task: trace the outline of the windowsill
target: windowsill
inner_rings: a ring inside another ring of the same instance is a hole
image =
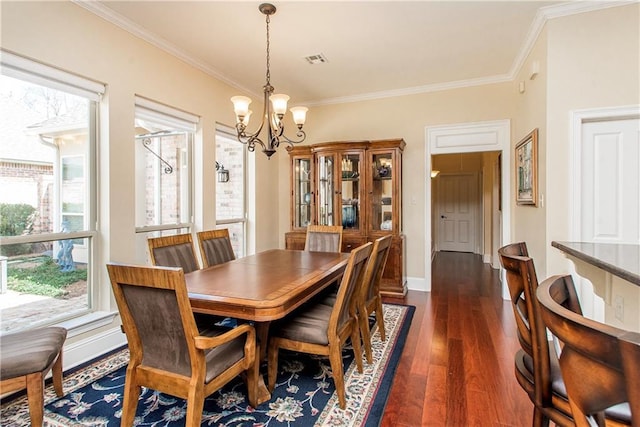
[[[90,331],[105,326],[110,325],[118,314],[118,312],[97,311],[58,323],[57,326],[61,326],[66,328],[68,332],[67,337],[73,337]]]

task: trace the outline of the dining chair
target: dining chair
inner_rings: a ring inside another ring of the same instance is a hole
[[[582,314],[579,302],[571,275],[559,275],[550,277],[541,283],[537,291],[537,299],[539,300],[543,319],[550,332],[561,341],[562,346],[559,362],[575,425],[579,427],[611,425],[613,421],[625,425],[632,425],[628,403],[627,387],[639,388],[638,383],[626,384],[629,379],[625,377],[619,343],[619,337],[626,332],[621,329],[586,318]],[[636,414],[636,427],[640,420]],[[613,409],[605,414],[605,409]]]
[[[177,267],[181,267],[186,274],[199,269],[199,265],[196,254],[192,235],[189,233],[175,235],[165,236],[148,239],[148,244],[152,265],[156,266]]]
[[[44,410],[44,378],[51,370],[55,394],[60,397],[64,396],[62,382],[63,375],[62,350],[68,331],[62,327],[53,326],[16,332],[3,335],[0,340],[0,393],[3,394],[26,389],[31,427],[39,427],[43,426]]]
[[[342,353],[342,349],[350,337],[358,372],[363,373],[359,330],[357,318],[352,311],[354,307],[352,298],[356,289],[360,287],[366,270],[366,265],[372,251],[373,244],[369,242],[352,251],[340,284],[335,304],[330,306],[317,299],[302,306],[284,318],[271,324],[269,335],[268,358],[268,374],[269,390],[274,390],[278,369],[278,354],[280,349],[284,349],[306,353],[328,356],[339,401],[340,408],[345,409],[346,405]]]
[[[203,264],[205,268],[234,260],[236,258],[231,243],[228,229],[217,229],[198,232],[197,237]]]
[[[239,375],[244,373],[249,403],[254,409],[257,405],[258,385],[258,363],[255,330],[250,324],[243,324],[231,329],[214,327],[199,331],[195,322],[186,287],[183,270],[175,267],[148,267],[127,265],[107,264],[113,291],[129,346],[130,358],[126,372],[121,425],[132,426],[142,386],[187,400],[186,426],[199,426],[205,398]]]
[[[622,334],[619,338],[619,342],[625,378],[627,387],[626,386],[628,401],[630,406],[632,419],[632,425],[636,426],[640,426],[640,333],[629,331]]]
[[[571,409],[567,399],[555,349],[549,343],[546,330],[535,294],[538,284],[533,258],[529,257],[526,242],[520,242],[507,245],[498,250],[501,263],[506,272],[506,278],[517,329],[517,334],[521,348],[514,356],[516,380],[525,391],[534,405],[533,426],[547,426],[550,420],[561,426],[570,426],[574,425],[571,415]]]
[[[375,324],[377,324],[382,340],[386,341],[382,303],[379,287],[386,263],[391,245],[392,237],[390,234],[377,239],[373,242],[372,253],[368,262],[361,288],[359,289],[356,297],[357,313],[360,331],[364,345],[367,362],[372,364],[371,331],[369,321],[369,316],[375,312]]]
[[[341,252],[343,226],[308,225],[307,228],[305,244],[304,251],[330,252]]]

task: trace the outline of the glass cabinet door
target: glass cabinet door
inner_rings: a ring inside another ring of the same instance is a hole
[[[345,153],[341,155],[341,165],[340,163],[341,174],[340,180],[341,194],[341,224],[344,230],[359,230],[362,224],[361,209],[361,197],[360,193],[361,189],[361,175],[362,155],[359,153]]]
[[[312,222],[313,202],[313,197],[312,178],[313,180],[312,169],[313,164],[310,157],[297,157],[293,159],[294,166],[293,189],[293,206],[294,228],[304,228]]]
[[[335,225],[336,217],[335,213],[334,196],[336,190],[334,173],[335,165],[335,155],[331,154],[323,154],[318,156],[317,161],[317,172],[318,178],[317,182],[318,186],[317,191],[317,205],[318,216],[317,221],[318,225]]]
[[[393,167],[393,152],[374,153],[371,158],[372,166],[371,206],[372,212],[370,228],[375,231],[392,231],[394,226],[393,221],[394,216],[393,207],[394,205],[392,197],[393,193],[393,178],[394,174]]]

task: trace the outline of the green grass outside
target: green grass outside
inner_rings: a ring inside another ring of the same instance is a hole
[[[61,297],[66,294],[65,287],[82,280],[86,281],[87,277],[87,269],[79,269],[69,272],[61,272],[59,265],[54,262],[52,258],[45,258],[47,259],[34,267],[23,268],[9,265],[7,269],[7,283],[8,289],[19,292],[28,294],[52,297]]]

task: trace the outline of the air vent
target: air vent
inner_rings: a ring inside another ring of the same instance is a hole
[[[328,61],[325,56],[321,53],[313,55],[312,55],[305,57],[308,63],[312,64],[312,65],[329,62]]]

